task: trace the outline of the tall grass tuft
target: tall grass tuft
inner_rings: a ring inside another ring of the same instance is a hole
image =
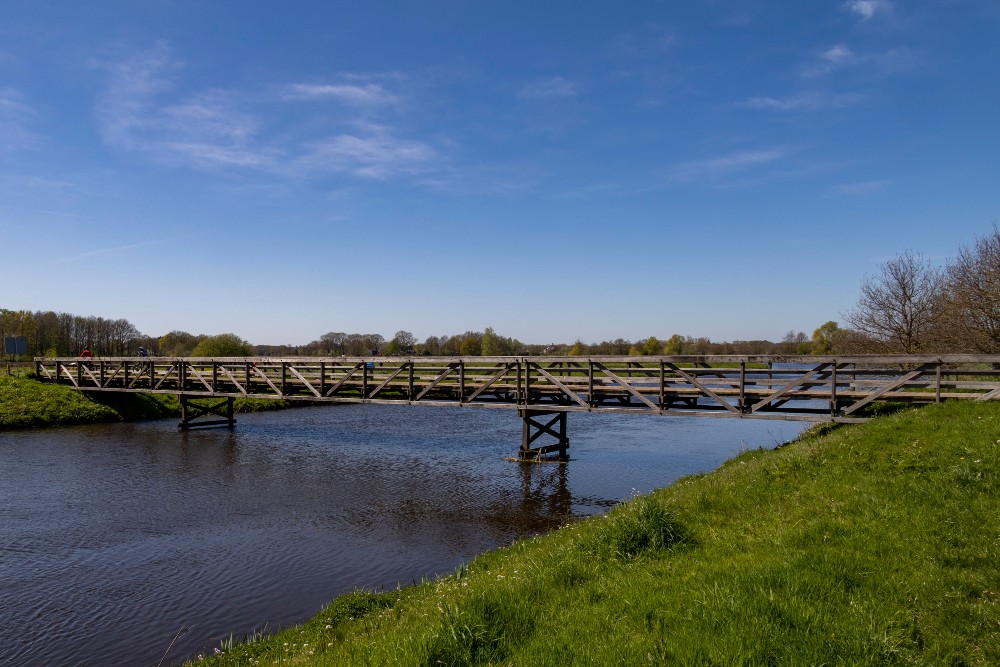
[[[629,560],[648,552],[668,550],[690,539],[690,533],[667,505],[663,499],[652,496],[639,496],[626,503],[621,504],[606,515],[595,533],[581,545],[586,552],[598,557]]]

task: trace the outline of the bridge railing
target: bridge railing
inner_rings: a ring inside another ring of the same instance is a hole
[[[816,421],[857,421],[865,418],[866,407],[877,401],[924,403],[946,400],[991,400],[1000,397],[1000,356],[966,355],[924,356],[815,356],[510,357],[311,357],[169,358],[165,357],[43,358],[35,359],[36,375],[43,380],[68,384],[85,391],[160,392],[187,396],[256,397],[327,402],[377,402],[515,408],[523,412],[619,412],[792,419]]]

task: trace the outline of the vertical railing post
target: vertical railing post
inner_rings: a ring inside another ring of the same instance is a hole
[[[659,362],[659,406],[661,410],[665,410],[665,398],[666,394],[665,389],[665,365],[662,359]]]
[[[320,391],[321,395],[325,396],[326,392],[326,366],[325,362],[320,362]]]
[[[459,402],[460,404],[465,402],[465,368],[464,359],[459,361]]]
[[[531,363],[530,360],[525,360],[524,392],[524,399],[523,403],[525,406],[530,405],[531,401],[530,390],[530,367]]]
[[[594,364],[592,359],[588,359],[588,404],[593,408],[596,404],[594,397]]]
[[[838,367],[836,360],[834,360],[831,378],[831,397],[830,401],[831,405],[831,416],[836,417],[838,412],[837,399]]]
[[[414,363],[411,359],[408,363],[408,400],[413,400],[415,393],[414,389],[415,387],[414,367]]]
[[[518,359],[517,364],[516,389],[515,401],[517,405],[522,405],[524,401],[523,400],[524,395],[522,383],[522,363],[523,359]]]
[[[935,396],[935,403],[941,403],[941,395],[942,373],[942,363],[940,359],[936,362],[936,380],[935,385],[936,389]]]
[[[742,359],[740,363],[739,382],[739,408],[742,413],[746,413],[750,410],[746,403],[746,361]]]

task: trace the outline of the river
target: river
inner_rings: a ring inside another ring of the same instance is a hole
[[[517,453],[521,424],[512,410],[379,405],[336,405],[239,416],[237,428],[179,432],[173,420],[0,433],[0,665],[169,665],[211,650],[230,635],[274,630],[307,619],[335,596],[356,589],[383,590],[445,573],[480,553],[562,525],[575,518],[603,512],[624,498],[667,485],[684,475],[711,470],[746,448],[771,447],[795,437],[805,427],[802,423],[732,419],[596,414],[569,414],[570,463],[518,464],[504,459]]]

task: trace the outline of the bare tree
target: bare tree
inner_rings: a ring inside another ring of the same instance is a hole
[[[862,335],[859,340],[869,339],[873,348],[865,351],[889,353],[915,353],[926,349],[930,344],[938,313],[943,284],[942,273],[934,268],[920,255],[909,251],[881,265],[881,272],[875,276],[866,275],[861,286],[861,292],[855,309],[846,315],[847,323]]]
[[[945,274],[945,288],[942,302],[940,331],[942,339],[949,349],[960,352],[1000,353],[1000,230],[994,225],[992,234],[977,239],[973,245],[960,247],[957,259],[947,266]]]

